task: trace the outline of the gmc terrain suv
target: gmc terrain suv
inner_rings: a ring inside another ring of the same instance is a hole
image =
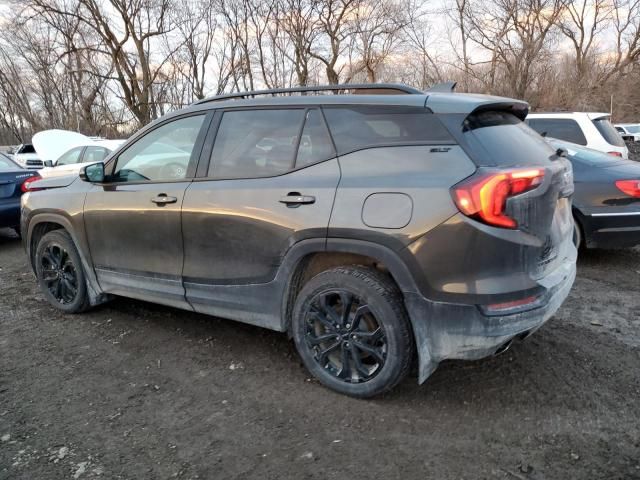
[[[514,338],[524,338],[540,327],[560,306],[574,282],[576,257],[570,199],[573,189],[571,164],[523,122],[529,107],[521,101],[481,95],[456,94],[443,87],[424,92],[401,85],[345,85],[242,93],[213,97],[168,115],[141,130],[105,161],[84,167],[79,176],[39,180],[22,200],[22,225],[25,248],[45,297],[59,309],[74,314],[117,294],[232,319],[290,334],[306,367],[322,384],[350,396],[369,397],[390,390],[407,374],[417,353],[420,383],[445,359],[477,359],[505,350]]]

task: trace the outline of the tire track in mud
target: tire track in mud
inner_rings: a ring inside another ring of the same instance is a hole
[[[329,478],[548,479],[640,478],[640,352],[636,319],[640,286],[625,278],[625,269],[640,269],[639,250],[588,254],[581,259],[575,288],[559,312],[533,336],[499,356],[475,362],[446,361],[422,387],[411,377],[390,394],[371,401],[358,401],[329,392],[308,377],[286,336],[245,325],[122,298],[80,316],[63,315],[45,304],[36,287],[18,242],[0,234],[0,438],[11,437],[0,445],[0,479],[69,479],[87,461],[82,478],[144,479],[149,478]],[[602,327],[590,324],[593,318],[601,319]]]

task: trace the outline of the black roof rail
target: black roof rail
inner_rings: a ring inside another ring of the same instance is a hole
[[[447,81],[449,82],[444,82],[435,84],[429,88],[428,88],[426,92],[447,92],[449,93],[454,91],[457,84],[457,82],[451,81]]]
[[[413,87],[401,84],[373,83],[375,84],[346,84],[315,86],[307,86],[262,90],[224,94],[206,98],[196,102],[195,104],[201,104],[211,102],[233,99],[239,99],[254,98],[257,96],[272,96],[299,93],[334,92],[338,93],[346,91],[350,91],[354,94],[362,94],[363,92],[371,94],[419,94],[423,96],[424,92]]]

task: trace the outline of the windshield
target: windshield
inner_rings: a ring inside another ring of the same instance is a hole
[[[18,166],[8,158],[1,153],[0,154],[0,172],[5,172],[19,170],[22,168]]]
[[[613,126],[607,117],[594,120],[593,119],[593,123],[596,127],[602,136],[609,144],[620,147],[624,147],[625,143],[620,134]]]

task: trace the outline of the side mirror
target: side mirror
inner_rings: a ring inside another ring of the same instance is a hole
[[[82,167],[79,173],[80,178],[84,181],[94,183],[100,183],[104,181],[105,177],[105,173],[104,164],[100,162],[93,164]]]
[[[43,162],[45,167],[49,167],[50,168],[54,166],[53,161],[51,160],[47,160]]]

